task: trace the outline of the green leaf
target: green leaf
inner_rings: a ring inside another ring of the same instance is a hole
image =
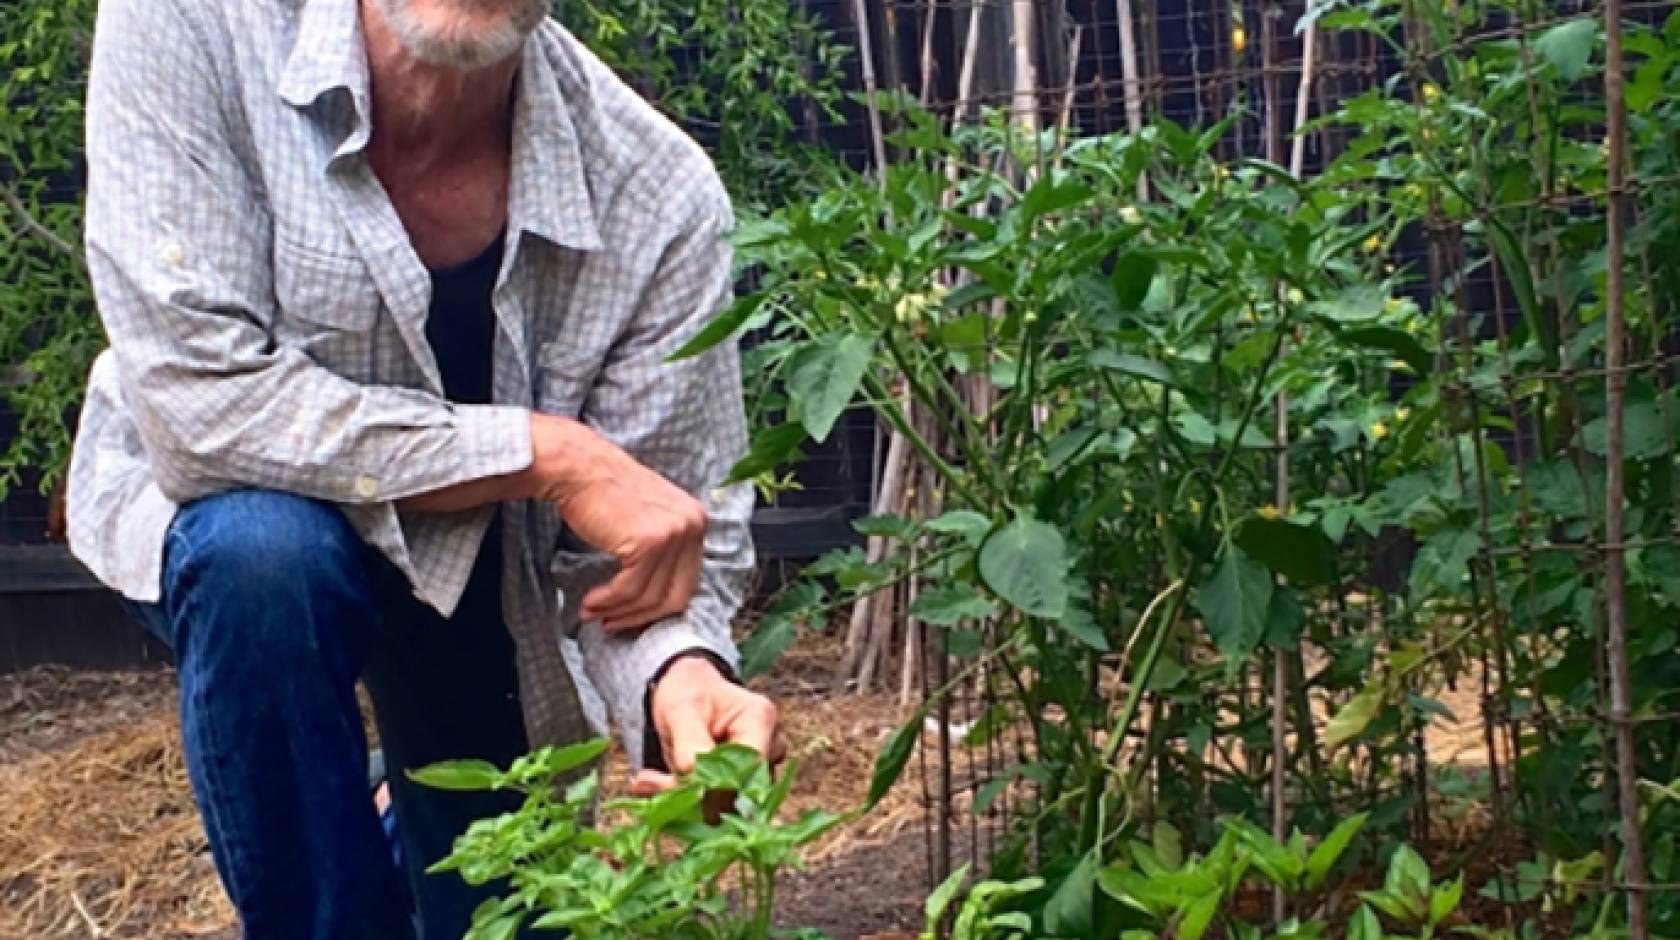
[[[1384,935],[1380,920],[1370,907],[1362,904],[1358,911],[1350,921],[1348,929],[1347,940],[1383,940]]]
[[[915,523],[905,517],[893,514],[867,516],[853,521],[852,526],[855,531],[866,536],[874,536],[904,541],[913,538],[915,534]]]
[[[501,771],[493,764],[482,760],[457,760],[438,763],[408,771],[407,776],[413,781],[436,789],[458,791],[482,791],[495,789],[502,777]]]
[[[1107,652],[1110,648],[1106,634],[1082,602],[1076,601],[1068,605],[1059,623],[1060,628],[1069,635],[1085,645],[1100,652]]]
[[[548,751],[542,764],[550,776],[562,775],[590,764],[599,759],[610,748],[610,740],[602,737],[577,743]]]
[[[826,592],[822,586],[810,581],[802,581],[789,588],[759,620],[751,634],[742,641],[739,648],[743,678],[749,679],[765,673],[796,639],[801,620],[825,600]]]
[[[672,362],[694,357],[733,337],[768,298],[770,291],[762,291],[739,298],[703,328],[691,339],[668,357],[667,361]]]
[[[1432,926],[1438,926],[1455,912],[1462,898],[1464,887],[1464,879],[1461,874],[1459,878],[1435,888],[1431,893],[1429,921]]]
[[[897,781],[909,759],[920,736],[931,701],[916,710],[907,722],[898,728],[877,756],[864,809],[865,813],[877,806]]]
[[[1325,737],[1326,750],[1333,751],[1362,733],[1382,710],[1384,699],[1380,686],[1368,686],[1359,692],[1330,719],[1326,726]]]
[[[979,513],[967,510],[954,510],[946,513],[937,518],[926,523],[925,528],[937,534],[960,535],[971,544],[977,545],[991,530],[993,525],[990,519]]]
[[[1031,616],[1053,619],[1060,618],[1065,612],[1069,593],[1068,574],[1069,566],[1062,534],[1053,526],[1024,515],[1018,517],[986,539],[979,550],[978,571],[988,589],[1008,603]]]
[[[1267,609],[1263,640],[1266,645],[1276,649],[1292,648],[1299,641],[1302,629],[1306,623],[1306,612],[1298,593],[1288,585],[1275,588]]]
[[[837,420],[851,402],[869,366],[873,342],[870,337],[850,332],[834,332],[801,348],[791,356],[787,365],[786,384],[789,397],[798,406],[801,422],[817,443],[825,441]]]
[[[1309,856],[1306,864],[1307,888],[1315,890],[1323,884],[1326,877],[1352,840],[1364,825],[1368,814],[1360,813],[1346,819],[1336,826],[1313,850]]]
[[[1391,860],[1384,887],[1388,891],[1410,900],[1423,901],[1429,897],[1431,890],[1430,872],[1426,861],[1408,845],[1402,844],[1396,850]]]
[[[781,425],[762,430],[754,435],[749,451],[732,469],[724,485],[750,480],[792,461],[799,447],[807,438],[807,432],[799,422],[791,420]]]
[[[1593,18],[1580,18],[1552,28],[1541,34],[1534,44],[1540,55],[1554,67],[1566,83],[1573,83],[1581,79],[1585,72],[1598,36],[1598,25]]]
[[[943,918],[946,911],[966,881],[971,866],[966,863],[955,871],[928,896],[925,903],[926,920],[931,933]]]
[[[1553,323],[1538,302],[1532,274],[1527,255],[1514,234],[1498,218],[1489,217],[1485,235],[1499,260],[1501,271],[1507,278],[1533,338],[1540,348],[1548,368],[1557,368],[1559,360],[1558,346]]]
[[[1087,363],[1093,367],[1116,371],[1141,379],[1172,387],[1177,386],[1173,374],[1167,366],[1155,360],[1128,354],[1120,353],[1112,349],[1100,348],[1091,351],[1086,358]]]
[[[1202,895],[1186,907],[1173,936],[1179,940],[1201,940],[1218,911],[1222,895],[1220,891],[1213,891]]]
[[[1433,371],[1434,363],[1433,355],[1412,335],[1397,328],[1381,326],[1372,326],[1346,330],[1340,334],[1342,338],[1359,347],[1387,352],[1406,363],[1419,377],[1428,376]]]
[[[1140,252],[1128,252],[1116,261],[1111,279],[1118,308],[1125,312],[1135,311],[1141,307],[1156,276],[1159,262],[1154,256]]]
[[[1198,588],[1196,604],[1217,647],[1226,660],[1228,672],[1234,671],[1258,645],[1264,631],[1266,614],[1273,592],[1272,576],[1269,570],[1252,560],[1234,543],[1226,542],[1210,575]]]
[[[1092,851],[1084,856],[1064,879],[1046,903],[1043,916],[1046,930],[1051,936],[1080,937],[1091,935],[1096,884],[1099,865],[1096,851]]]
[[[1375,320],[1384,313],[1389,295],[1380,287],[1372,284],[1360,283],[1346,288],[1332,298],[1314,301],[1307,305],[1308,313],[1337,324],[1362,323]]]
[[[504,914],[485,924],[474,923],[462,940],[513,940],[521,925],[523,915],[519,913]]]
[[[954,626],[966,621],[979,620],[994,616],[997,612],[996,604],[978,594],[974,586],[958,582],[936,585],[921,589],[909,610],[909,615],[913,618],[934,626]]]
[[[1234,540],[1248,555],[1298,585],[1307,586],[1329,584],[1334,578],[1333,547],[1318,528],[1291,522],[1283,519],[1256,516],[1246,519],[1239,527]]]
[[[1680,421],[1671,420],[1665,424],[1661,406],[1652,402],[1640,402],[1626,405],[1623,411],[1623,452],[1626,459],[1649,459],[1662,456],[1670,452],[1673,442],[1673,432]],[[1582,445],[1593,455],[1603,457],[1608,455],[1608,418],[1601,417],[1586,424],[1581,431]]]

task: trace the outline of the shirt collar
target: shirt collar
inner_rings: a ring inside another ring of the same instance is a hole
[[[533,234],[557,245],[580,250],[600,250],[602,243],[584,168],[577,131],[550,58],[547,27],[543,27],[526,42],[515,96],[509,206],[509,230]],[[336,150],[335,158],[363,150],[371,133],[370,80],[357,0],[307,0],[300,18],[296,41],[283,67],[278,87],[280,97],[294,107],[304,110],[329,91],[347,90],[355,107],[355,126]]]

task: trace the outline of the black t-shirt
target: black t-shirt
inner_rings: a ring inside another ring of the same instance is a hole
[[[492,298],[503,256],[504,238],[500,235],[480,256],[457,267],[432,271],[432,298],[424,331],[437,360],[446,398],[460,404],[490,404],[493,397],[493,348],[497,327]],[[463,610],[500,610],[501,541],[498,515],[484,540],[459,608]]]

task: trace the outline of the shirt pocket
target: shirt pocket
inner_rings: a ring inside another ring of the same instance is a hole
[[[330,254],[280,242],[275,252],[275,288],[279,311],[276,335],[278,342],[300,350],[327,369],[356,381],[375,380],[383,301],[364,261],[352,255]]]

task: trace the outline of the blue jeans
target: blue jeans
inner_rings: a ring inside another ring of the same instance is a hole
[[[455,616],[445,619],[416,599],[402,574],[360,540],[339,510],[327,504],[270,491],[236,491],[183,506],[168,533],[161,603],[134,606],[141,622],[174,650],[180,682],[180,713],[190,778],[220,876],[251,940],[336,940],[340,938],[458,940],[474,908],[502,886],[469,887],[454,873],[424,874],[472,820],[511,810],[518,802],[509,795],[444,792],[413,785],[403,771],[444,759],[480,758],[502,766],[526,750],[512,645],[500,615],[500,551],[494,528]],[[367,787],[367,745],[354,688],[360,678],[372,697],[399,826],[405,872],[399,873]]]

